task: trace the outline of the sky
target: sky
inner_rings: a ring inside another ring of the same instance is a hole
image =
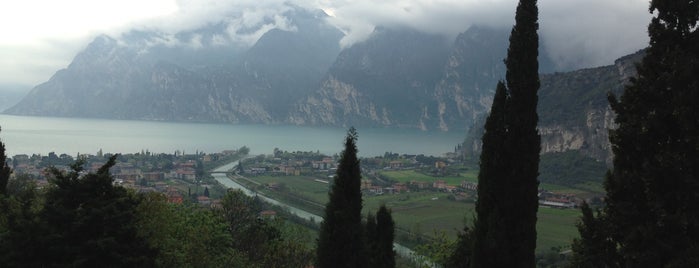
[[[343,48],[365,40],[377,25],[410,27],[421,31],[454,37],[474,24],[491,26],[512,27],[517,0],[246,0],[64,0],[60,1],[38,0],[17,1],[1,1],[0,6],[0,85],[19,85],[30,87],[46,81],[58,70],[67,66],[75,55],[98,35],[105,34],[116,37],[131,29],[148,29],[170,34],[185,30],[192,30],[207,24],[225,21],[228,25],[227,41],[252,44],[267,30],[275,28],[293,30],[293,26],[281,14],[289,8],[288,3],[312,9],[322,9],[332,17],[327,20],[347,34],[341,41]],[[647,28],[651,15],[648,11],[648,0],[539,0],[539,20],[542,45],[548,48],[550,56],[562,66],[591,67],[610,64],[617,58],[644,48],[648,44]],[[252,28],[256,31],[240,31]]]

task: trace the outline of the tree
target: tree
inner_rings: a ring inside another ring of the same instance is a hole
[[[642,62],[637,67],[637,76],[631,79],[620,99],[610,93],[609,102],[616,115],[617,129],[610,131],[610,140],[614,154],[613,168],[605,178],[606,204],[603,215],[597,220],[606,222],[610,239],[618,250],[619,262],[622,266],[635,267],[663,267],[667,266],[686,267],[699,267],[699,211],[699,145],[699,122],[696,116],[699,111],[699,75],[699,33],[696,28],[699,17],[699,2],[690,0],[651,0],[649,11],[655,14],[648,28],[651,43]],[[595,226],[585,226],[586,230]],[[586,254],[582,251],[575,254]]]
[[[473,230],[465,226],[463,231],[458,234],[457,240],[454,246],[454,249],[451,254],[446,261],[445,267],[455,268],[460,267],[470,267],[473,254],[474,239],[473,238]]]
[[[122,187],[115,186],[108,169],[113,166],[118,155],[114,155],[95,173],[83,174],[82,161],[71,164],[71,172],[65,173],[53,167],[48,170],[52,176],[49,181],[52,185],[47,192],[44,207],[40,214],[40,220],[46,225],[42,247],[37,258],[47,265],[81,267],[94,267],[106,264],[117,266],[152,266],[155,251],[149,247],[144,238],[137,235],[136,210],[139,200]]]
[[[499,83],[483,137],[483,151],[481,156],[478,197],[476,208],[477,216],[474,227],[473,267],[531,267],[535,266],[536,226],[538,203],[538,171],[540,147],[540,137],[537,130],[538,117],[536,112],[538,99],[537,94],[540,85],[538,71],[538,9],[536,0],[520,0],[516,10],[515,23],[510,36],[510,43],[506,60],[506,84]]]
[[[339,163],[329,196],[329,201],[325,208],[324,219],[320,226],[316,255],[316,267],[365,267],[369,264],[363,236],[361,220],[362,198],[360,188],[361,175],[356,143],[358,135],[353,127],[348,131]]]
[[[367,246],[369,250],[369,267],[377,267],[386,268],[395,267],[395,251],[393,250],[394,230],[395,223],[392,218],[390,210],[384,205],[381,205],[375,217],[371,213],[367,217],[366,231],[367,235]]]
[[[249,266],[242,253],[231,247],[233,239],[228,230],[228,226],[222,216],[215,211],[197,206],[193,204],[167,204],[167,198],[161,193],[150,192],[139,196],[141,200],[137,210],[138,233],[146,239],[149,246],[158,250],[158,254],[154,258],[155,267],[245,267]]]
[[[7,163],[7,158],[5,154],[5,145],[1,140],[0,143],[0,195],[5,195],[7,192],[7,185],[10,177],[11,171],[11,170]]]
[[[476,202],[476,218],[474,222],[474,238],[473,261],[479,261],[484,264],[505,259],[499,257],[498,249],[501,242],[505,240],[505,233],[498,230],[505,228],[503,207],[500,198],[504,193],[503,187],[506,183],[506,169],[509,162],[504,149],[504,143],[506,134],[505,117],[505,107],[507,98],[505,85],[501,81],[497,87],[490,113],[485,124],[485,131],[482,138],[483,142],[478,179],[478,198]],[[459,251],[458,254],[464,255],[468,253]]]
[[[608,232],[609,228],[605,226],[606,222],[600,210],[598,208],[596,215],[588,204],[584,202],[581,207],[582,215],[581,221],[576,224],[581,237],[573,240],[572,247],[573,253],[571,257],[571,266],[576,267],[621,267],[616,254],[616,246],[611,240]]]

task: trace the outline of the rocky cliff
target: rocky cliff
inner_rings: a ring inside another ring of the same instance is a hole
[[[582,155],[610,164],[612,157],[608,134],[608,130],[615,127],[614,122],[615,115],[608,104],[607,93],[621,94],[624,86],[635,73],[635,64],[641,60],[644,52],[640,52],[620,58],[613,65],[567,72],[542,75],[538,109],[539,117],[539,131],[541,135],[542,149],[542,154],[549,153],[572,151],[577,151]],[[480,141],[484,120],[482,116],[468,133],[464,146],[466,156],[473,158],[479,154],[481,145]]]
[[[76,56],[68,67],[59,71],[46,82],[35,87],[25,98],[4,113],[29,115],[207,122],[283,123],[291,106],[316,88],[319,82],[340,51],[339,40],[343,35],[341,31],[325,22],[326,14],[321,11],[311,11],[291,6],[282,16],[288,21],[289,29],[273,29],[264,33],[250,48],[241,48],[239,44],[224,40],[228,29],[220,24],[211,24],[195,30],[170,35],[158,32],[132,31],[118,38],[99,36]]]

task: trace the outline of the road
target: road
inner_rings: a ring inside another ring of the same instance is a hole
[[[238,189],[249,196],[256,196],[262,199],[262,200],[271,204],[279,206],[289,210],[293,214],[305,219],[312,220],[318,223],[322,222],[322,217],[278,201],[258,193],[252,191],[228,177],[225,173],[233,169],[238,165],[239,161],[235,161],[214,169],[212,175],[218,182],[228,188]],[[396,243],[394,243],[394,249],[398,255],[408,259],[423,258],[415,254],[411,249]]]

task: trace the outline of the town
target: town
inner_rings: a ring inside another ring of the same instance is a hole
[[[250,150],[246,147],[209,154],[202,152],[197,152],[193,154],[177,151],[172,154],[158,153],[153,153],[146,151],[130,154],[120,154],[114,167],[110,169],[115,184],[131,189],[139,193],[158,192],[165,194],[169,202],[174,203],[192,202],[205,206],[217,203],[219,198],[225,193],[225,189],[214,180],[206,171],[221,165],[245,157]],[[23,177],[33,180],[39,188],[45,187],[48,183],[49,174],[47,168],[52,167],[60,171],[70,171],[70,166],[78,161],[83,161],[82,167],[85,172],[96,172],[113,153],[104,153],[100,150],[95,154],[80,154],[75,157],[65,154],[58,155],[52,152],[45,156],[34,154],[30,156],[25,154],[15,155],[9,161],[15,177]]]

